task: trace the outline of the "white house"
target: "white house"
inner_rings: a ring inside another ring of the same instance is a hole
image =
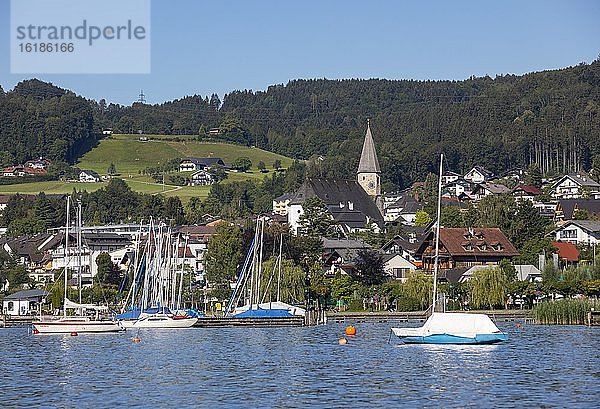
[[[199,170],[191,175],[191,179],[189,183],[190,186],[206,186],[214,184],[216,182],[215,178],[212,174],[205,170]]]
[[[82,170],[79,175],[79,182],[88,183],[93,183],[102,181],[100,176],[97,172],[90,170]]]
[[[494,176],[492,172],[486,169],[481,166],[475,166],[468,172],[464,175],[464,179],[472,183],[476,184],[485,182],[491,180]]]
[[[570,220],[550,233],[556,241],[567,242],[578,245],[597,245],[600,241],[600,221],[582,220]]]
[[[34,289],[32,290],[27,290],[8,295],[3,300],[3,306],[2,310],[4,315],[17,316],[32,315],[36,314],[40,311],[39,309],[43,301],[48,294],[45,290]]]
[[[290,202],[293,197],[292,194],[285,194],[274,199],[273,200],[273,206],[272,210],[273,214],[277,214],[283,216],[287,216]]]
[[[179,171],[182,172],[190,171],[207,170],[214,165],[219,165],[225,167],[224,161],[220,158],[185,158],[181,160],[179,167]]]
[[[399,254],[384,254],[383,257],[384,265],[384,269],[387,275],[395,279],[401,280],[403,282],[407,281],[409,273],[417,269],[417,266],[406,259]]]
[[[442,185],[446,185],[448,184],[456,181],[463,177],[459,174],[454,172],[448,171],[442,175]]]
[[[579,172],[566,175],[559,179],[552,187],[552,196],[558,199],[578,199],[583,197],[585,190],[592,197],[594,197],[600,193],[600,183],[597,182],[584,172]]]
[[[528,200],[534,202],[537,196],[541,195],[542,193],[541,189],[535,186],[527,185],[518,185],[512,190],[512,194],[516,201],[521,201]]]
[[[542,272],[538,268],[533,265],[527,264],[529,265],[513,265],[516,271],[517,275],[517,280],[522,281],[534,282],[538,282],[542,280]]]
[[[488,183],[481,183],[476,185],[472,192],[472,196],[473,196],[479,200],[489,195],[494,195],[507,194],[511,192],[511,189],[503,185],[499,184],[492,183],[486,182]]]

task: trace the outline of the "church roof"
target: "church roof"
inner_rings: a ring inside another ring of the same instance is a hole
[[[307,199],[311,197],[317,196],[330,208],[337,207],[341,205],[348,206],[348,202],[352,202],[354,210],[362,213],[375,222],[379,222],[383,221],[383,217],[376,204],[356,181],[350,180],[337,180],[327,179],[307,178],[303,184],[298,190],[290,204],[301,204]]]
[[[365,173],[380,172],[380,168],[376,153],[376,152],[372,135],[369,122],[368,125],[364,142],[360,160],[357,173]]]

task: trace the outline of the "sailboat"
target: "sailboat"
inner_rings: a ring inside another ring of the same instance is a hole
[[[178,260],[179,242],[172,243],[170,230],[164,231],[163,225],[155,226],[152,220],[150,220],[147,240],[143,252],[136,250],[136,264],[133,282],[123,306],[121,313],[116,317],[119,323],[126,328],[187,328],[193,326],[198,320],[198,316],[192,316],[191,312],[181,308],[184,270],[183,260]],[[182,270],[177,271],[178,264]],[[183,248],[187,248],[187,240]]]
[[[224,317],[245,318],[286,318],[305,315],[305,309],[291,305],[281,301],[280,291],[283,235],[280,236],[279,249],[279,255],[273,271],[261,297],[261,287],[263,252],[263,243],[265,219],[258,217],[256,226],[255,235],[237,280],[234,290],[226,307]],[[278,268],[277,291],[276,301],[264,301],[275,273],[275,268]],[[245,305],[237,306],[245,295]]]
[[[440,169],[439,173],[436,233],[433,286],[433,302],[431,308],[432,313],[421,328],[391,328],[392,332],[405,343],[422,344],[491,344],[505,341],[509,338],[506,333],[501,332],[489,317],[485,314],[463,313],[450,313],[444,312],[436,312],[436,307],[440,303],[437,296],[437,279],[439,252],[441,205],[441,195],[443,160],[443,153],[440,158]]]
[[[70,197],[67,195],[66,216],[67,219],[65,231],[65,249],[64,256],[65,260],[64,275],[64,292],[63,315],[60,319],[34,321],[32,324],[32,334],[99,333],[117,332],[126,330],[116,322],[112,320],[101,320],[99,316],[101,312],[108,312],[108,306],[98,306],[90,304],[82,304],[81,299],[82,284],[81,279],[81,203],[79,203],[78,210],[77,236],[78,238],[78,275],[79,303],[75,303],[67,298],[68,281],[67,266],[70,258],[68,254],[69,238],[70,204]],[[95,311],[95,318],[91,318],[82,314],[85,310]],[[77,315],[73,316],[67,316],[68,309],[73,309],[77,310]]]

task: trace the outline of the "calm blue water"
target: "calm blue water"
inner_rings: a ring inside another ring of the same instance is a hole
[[[344,346],[337,345],[345,325],[332,325],[308,328],[148,330],[139,331],[141,343],[131,343],[131,337],[138,333],[130,331],[121,334],[66,336],[31,336],[26,328],[0,329],[0,407],[17,407],[113,408],[118,407],[267,407],[290,408],[321,407],[331,408],[402,407],[598,407],[600,398],[600,327],[588,328],[581,326],[527,326],[523,332],[512,323],[500,323],[499,327],[511,335],[509,343],[490,346],[432,346],[402,345],[394,338],[388,343],[390,326],[386,324],[358,324],[358,336]]]

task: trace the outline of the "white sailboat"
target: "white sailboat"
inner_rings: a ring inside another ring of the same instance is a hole
[[[99,333],[118,332],[125,329],[113,320],[103,320],[99,319],[100,312],[107,312],[109,307],[81,303],[81,260],[78,264],[79,295],[80,303],[75,303],[67,298],[68,279],[67,268],[69,236],[70,204],[70,197],[67,195],[67,221],[65,231],[65,250],[64,255],[65,259],[64,278],[64,294],[63,317],[55,320],[46,320],[34,321],[32,324],[32,330],[33,334],[50,334]],[[78,253],[80,258],[81,248],[81,203],[79,203],[78,212]],[[95,311],[95,317],[91,318],[82,314],[85,310]],[[73,309],[77,310],[78,315],[74,316],[67,316],[68,309]]]
[[[280,291],[283,236],[280,236],[279,249],[279,256],[261,298],[261,289],[263,241],[265,220],[258,217],[256,227],[255,236],[239,276],[233,293],[225,310],[224,317],[245,318],[279,318],[299,316],[304,318],[306,310],[300,307],[291,305],[282,301]],[[278,268],[277,290],[276,301],[265,301],[266,295],[274,277],[275,268]],[[245,295],[244,305],[238,306]]]
[[[184,271],[184,262],[178,259],[179,243],[172,243],[170,230],[164,231],[163,225],[156,227],[150,219],[149,232],[143,254],[136,254],[136,264],[133,282],[122,310],[121,314],[117,315],[118,323],[127,328],[187,328],[192,326],[198,321],[197,317],[190,316],[182,307],[182,294]],[[187,240],[184,246],[184,255],[187,247]],[[182,270],[177,271],[178,264]],[[143,279],[143,285],[139,284]]]
[[[428,344],[491,344],[505,341],[509,338],[506,333],[501,332],[488,316],[484,314],[436,312],[437,301],[437,282],[439,247],[441,204],[441,195],[443,160],[443,153],[440,158],[440,165],[438,189],[436,236],[433,282],[433,300],[431,316],[426,321],[422,327],[414,328],[391,328],[392,332],[405,343]]]

